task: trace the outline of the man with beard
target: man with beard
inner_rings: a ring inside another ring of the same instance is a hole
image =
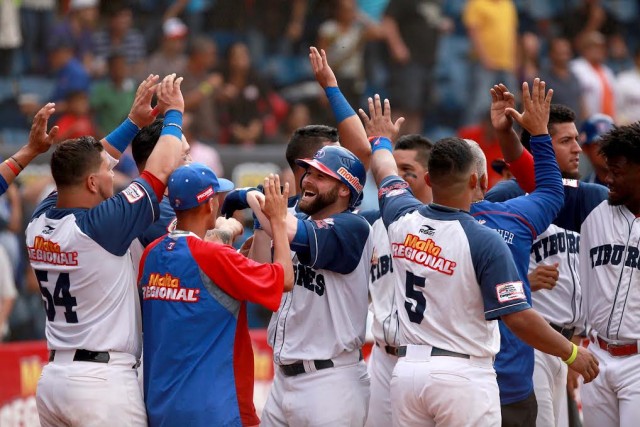
[[[268,400],[262,414],[262,426],[306,425],[345,425],[362,426],[365,422],[369,397],[369,379],[360,348],[364,343],[368,301],[367,286],[373,247],[369,225],[364,218],[351,212],[361,197],[366,177],[365,168],[361,161],[345,148],[327,145],[317,152],[313,159],[299,159],[298,164],[307,170],[301,181],[301,196],[298,203],[299,215],[288,214],[287,222],[295,275],[295,289],[283,296],[278,312],[273,315],[268,329],[268,339],[274,353],[275,377]],[[259,202],[263,195],[257,191],[249,191],[247,199],[267,234],[271,235],[269,224],[261,210]],[[270,241],[265,241],[268,250]]]
[[[531,249],[529,272],[533,305],[552,327],[569,339],[584,328],[584,319],[581,314],[582,298],[581,278],[579,274],[580,218],[584,218],[607,197],[607,189],[602,186],[577,181],[580,149],[578,141],[579,134],[575,124],[575,113],[567,107],[559,104],[551,104],[548,127],[555,156],[564,180],[565,200],[564,207],[550,226],[534,240]],[[524,361],[514,350],[517,346],[510,346],[500,353],[496,361],[496,369],[503,403],[508,405],[512,395],[519,389],[533,388],[538,406],[537,425],[567,425],[566,403],[567,367],[559,358],[534,350],[533,376],[513,377],[512,372],[522,372]],[[513,130],[511,117],[505,113],[507,108],[513,108],[514,98],[505,85],[495,85],[492,91],[492,121],[498,135],[507,162],[517,161],[519,166],[511,168],[517,180],[501,182],[486,194],[486,200],[498,202],[520,196],[534,189],[527,176],[533,169],[532,164],[524,164],[531,156],[528,151],[524,150]],[[523,131],[522,142],[527,146],[531,138],[529,132]],[[577,378],[572,373],[570,385],[573,390],[577,385]],[[519,346],[525,346],[518,341]]]

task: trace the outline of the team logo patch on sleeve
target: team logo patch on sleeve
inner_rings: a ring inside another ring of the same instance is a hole
[[[391,197],[399,195],[405,193],[407,188],[409,187],[408,183],[405,180],[400,182],[396,182],[392,184],[379,189],[378,194],[378,198],[382,198],[384,196]]]
[[[133,204],[134,203],[140,200],[145,196],[145,192],[141,186],[133,181],[127,188],[125,188],[122,192],[129,203]]]
[[[524,300],[526,299],[522,282],[517,281],[515,282],[509,282],[497,285],[496,288],[497,297],[499,302],[502,303],[519,300]]]

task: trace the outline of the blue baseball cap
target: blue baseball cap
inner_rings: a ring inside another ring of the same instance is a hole
[[[580,145],[585,145],[598,142],[602,136],[614,128],[614,120],[609,116],[604,114],[598,113],[588,118],[582,125],[580,130],[579,141]]]
[[[179,211],[191,209],[200,205],[208,200],[217,193],[229,191],[234,188],[234,184],[229,180],[222,178],[218,178],[210,168],[200,163],[191,163],[178,168],[170,175],[168,185],[168,194],[171,206],[175,210]]]

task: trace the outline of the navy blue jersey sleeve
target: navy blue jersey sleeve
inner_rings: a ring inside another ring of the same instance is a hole
[[[525,191],[520,187],[515,179],[510,179],[512,180],[501,181],[492,187],[485,195],[485,200],[493,202],[501,202],[525,195]]]
[[[472,261],[477,280],[480,286],[483,300],[486,320],[493,320],[507,314],[513,313],[531,308],[527,301],[523,283],[520,279],[510,251],[507,245],[498,233],[473,221],[462,221],[461,224],[467,237],[470,249]]]
[[[358,215],[350,213],[341,213],[322,220],[307,220],[299,221],[299,226],[305,226],[308,238],[308,246],[303,247],[298,245],[294,248],[300,263],[316,269],[324,269],[342,274],[349,274],[359,265],[371,228],[364,218]]]
[[[175,220],[175,212],[171,206],[168,198],[165,196],[160,204],[160,214],[158,220],[149,226],[139,237],[141,244],[145,247],[158,238],[168,233],[172,224]]]
[[[393,222],[402,216],[417,209],[423,205],[413,194],[408,183],[398,176],[389,176],[382,181],[378,193],[380,211],[385,227],[388,227]]]
[[[608,189],[602,185],[591,183],[580,182],[576,180],[564,180],[565,203],[559,214],[554,222],[557,226],[580,233],[581,225],[594,208],[599,205],[608,198]]]
[[[564,194],[561,174],[557,164],[549,135],[531,137],[531,147],[533,152],[536,189],[527,196],[523,196],[503,202],[508,206],[508,210],[524,218],[533,228],[536,235],[545,231],[556,217],[564,203]]]
[[[132,241],[143,233],[159,216],[159,204],[152,186],[145,179],[137,178],[126,188],[122,192],[102,202],[97,206],[88,210],[86,214],[76,220],[81,230],[107,251],[118,256],[124,255],[128,249]]]
[[[57,191],[53,191],[53,192],[49,194],[46,198],[41,201],[35,209],[32,215],[31,220],[32,221],[56,206],[58,195]]]
[[[368,210],[360,212],[358,212],[358,214],[365,218],[370,225],[373,225],[375,221],[377,221],[381,216],[381,214],[379,210],[375,210],[371,209],[373,210]]]

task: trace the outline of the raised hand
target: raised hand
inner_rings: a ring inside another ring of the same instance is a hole
[[[400,130],[401,126],[405,120],[403,117],[398,118],[395,123],[392,120],[390,103],[388,99],[384,99],[384,110],[381,103],[380,97],[377,93],[373,99],[368,97],[369,116],[360,108],[358,112],[363,122],[368,137],[377,136],[387,137],[392,141],[396,140]]]
[[[176,73],[168,75],[157,85],[156,92],[158,99],[158,104],[156,110],[163,115],[166,111],[172,110],[176,110],[183,113],[184,111],[184,101],[180,86],[183,79],[182,77],[176,78]]]
[[[510,107],[505,110],[506,114],[515,120],[532,135],[540,135],[548,133],[548,124],[551,101],[553,94],[552,89],[545,93],[545,82],[537,78],[534,80],[532,92],[530,94],[528,82],[524,82],[522,86],[524,111],[521,113]]]
[[[315,76],[317,81],[323,89],[327,87],[334,87],[338,86],[337,80],[334,73],[328,64],[326,54],[323,49],[319,52],[313,45],[310,49],[309,59]]]
[[[58,126],[54,126],[48,133],[47,130],[48,120],[55,111],[55,103],[46,103],[37,113],[34,118],[31,128],[28,142],[26,148],[30,150],[34,156],[45,152],[49,149],[56,139],[59,130]]]
[[[151,124],[154,120],[156,115],[154,110],[151,106],[151,101],[154,93],[155,93],[159,76],[151,74],[138,86],[130,112],[128,116],[130,120],[134,122],[139,128],[145,127]]]
[[[289,193],[289,184],[285,183],[284,188],[281,190],[279,175],[270,174],[264,181],[264,188],[265,198],[264,203],[262,206],[262,211],[269,220],[273,226],[275,221],[284,223],[288,214],[287,204]]]
[[[513,123],[512,117],[506,114],[506,109],[509,108],[515,109],[515,97],[504,84],[501,83],[493,86],[494,87],[490,89],[492,100],[490,111],[492,124],[495,130],[499,132],[507,132],[511,130]]]

